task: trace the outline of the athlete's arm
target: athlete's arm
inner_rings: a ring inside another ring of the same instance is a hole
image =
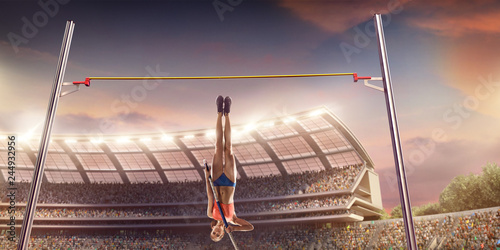
[[[254,227],[252,224],[245,220],[237,217],[236,218],[236,214],[233,218],[232,223],[237,225],[239,226],[234,226],[230,224],[229,225],[227,229],[226,227],[226,232],[239,231],[251,231],[255,228]]]
[[[210,171],[205,168],[205,174],[206,186],[208,202],[207,207],[207,215],[209,218],[213,218],[212,212],[213,210],[214,202],[214,198],[212,189],[210,183],[209,184],[210,180],[209,179]]]

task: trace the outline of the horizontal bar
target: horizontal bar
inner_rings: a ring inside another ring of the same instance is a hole
[[[355,73],[326,73],[324,74],[306,74],[284,75],[263,75],[241,76],[205,76],[183,77],[88,77],[92,80],[156,80],[154,79],[161,80],[173,80],[206,79],[237,79],[260,78],[280,78],[303,77],[310,77],[333,76],[337,76],[352,75]]]
[[[88,87],[90,84],[90,80],[201,80],[224,79],[239,79],[272,78],[286,78],[309,77],[314,77],[337,76],[345,76],[354,75],[357,73],[325,73],[321,74],[299,74],[277,75],[262,75],[240,76],[203,76],[181,77],[88,77],[83,81],[76,81],[72,84],[84,84]]]

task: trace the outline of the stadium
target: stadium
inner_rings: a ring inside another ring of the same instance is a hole
[[[232,244],[227,237],[221,242],[212,242],[208,236],[210,220],[206,215],[206,193],[203,181],[203,160],[213,158],[214,138],[213,127],[202,130],[120,136],[77,135],[54,135],[50,146],[30,242],[30,249],[76,248],[82,249],[232,249]],[[233,141],[238,173],[238,188],[235,195],[236,210],[238,215],[250,221],[256,228],[253,232],[235,234],[239,247],[246,249],[267,249],[279,247],[289,249],[370,249],[374,248],[387,249],[405,246],[402,220],[379,220],[382,207],[379,179],[372,161],[360,143],[346,125],[327,108],[321,107],[300,113],[261,121],[248,125],[233,125]],[[454,227],[462,225],[475,226],[481,231],[490,225],[493,230],[477,243],[494,246],[495,227],[498,231],[498,209],[492,208],[480,211],[430,216],[415,219],[417,239],[421,248],[453,248],[462,238],[452,237]],[[38,146],[36,141],[19,141],[16,170],[17,192],[16,224],[21,225]],[[9,230],[8,200],[3,200],[0,211],[2,236]],[[2,179],[7,182],[6,146],[2,146]],[[16,245],[4,236],[0,246],[11,248]]]
[[[117,1],[89,2],[50,0],[33,3],[2,2],[4,39],[0,39],[3,107],[0,158],[0,249],[248,249],[500,249],[500,169],[497,149],[499,120],[495,61],[499,54],[495,23],[499,4],[493,1],[457,4],[452,2],[366,1],[359,3],[284,0],[276,1]],[[32,133],[39,127],[49,71],[57,64],[43,132],[33,137]],[[207,115],[215,110],[208,108],[206,98],[217,95],[217,120],[215,129]],[[62,20],[67,20],[58,60],[54,38]],[[229,113],[232,96],[237,100],[239,123],[230,125]],[[393,157],[388,157],[389,137],[371,130],[388,124]],[[58,112],[59,99],[90,85],[83,95],[72,95]],[[358,140],[350,128],[333,113],[345,109],[342,114],[363,140]],[[393,88],[388,56],[388,46],[397,84]],[[75,23],[80,23],[69,61]],[[398,200],[385,191],[397,185]],[[117,120],[118,130],[104,125],[110,120]],[[94,128],[99,125],[99,134],[74,128]],[[399,135],[398,113],[402,119],[403,136]],[[397,182],[385,178],[395,169]],[[412,185],[412,207],[407,174]],[[355,85],[345,88],[350,77]],[[383,92],[386,110],[381,108]],[[273,109],[279,116],[269,117]]]

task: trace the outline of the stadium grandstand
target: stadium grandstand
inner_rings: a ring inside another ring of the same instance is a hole
[[[31,236],[30,249],[232,249],[228,236],[216,244],[209,239],[210,221],[206,214],[206,188],[204,182],[203,159],[211,160],[214,152],[214,128],[202,130],[132,135],[52,135]],[[248,125],[233,125],[233,145],[238,173],[238,187],[235,194],[236,213],[256,226],[254,231],[234,234],[238,244],[242,249],[269,249],[274,248],[297,249],[393,249],[405,246],[402,220],[379,220],[382,204],[379,181],[373,162],[361,144],[347,127],[324,106],[292,115],[265,120]],[[465,244],[475,247],[483,245],[494,246],[500,230],[498,207],[487,210],[415,219],[417,239],[421,248],[454,249]],[[38,151],[38,141],[18,140],[15,175],[17,191],[15,220],[18,234],[22,222],[24,209]],[[16,243],[6,238],[10,217],[8,200],[4,194],[0,207],[0,249],[13,249]],[[6,140],[0,143],[0,177],[7,183],[8,170]],[[476,230],[478,236],[474,239],[468,230]],[[6,184],[1,186],[1,192],[7,194]]]

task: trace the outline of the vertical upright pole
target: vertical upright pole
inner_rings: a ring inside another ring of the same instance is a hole
[[[400,140],[399,131],[392,85],[387,53],[383,28],[381,14],[375,14],[374,19],[379,47],[379,53],[381,70],[385,92],[386,103],[392,141],[397,178],[403,217],[405,225],[405,230],[407,246],[409,250],[417,249],[410,201],[404,164],[401,144]]]
[[[33,179],[25,212],[17,250],[28,249],[30,235],[39,192],[41,185],[43,175],[43,171],[53,123],[57,109],[58,102],[60,95],[69,53],[74,27],[74,22],[70,20],[71,21],[67,21],[57,67],[52,91],[48,107],[45,124],[40,144],[36,165],[34,170]]]

